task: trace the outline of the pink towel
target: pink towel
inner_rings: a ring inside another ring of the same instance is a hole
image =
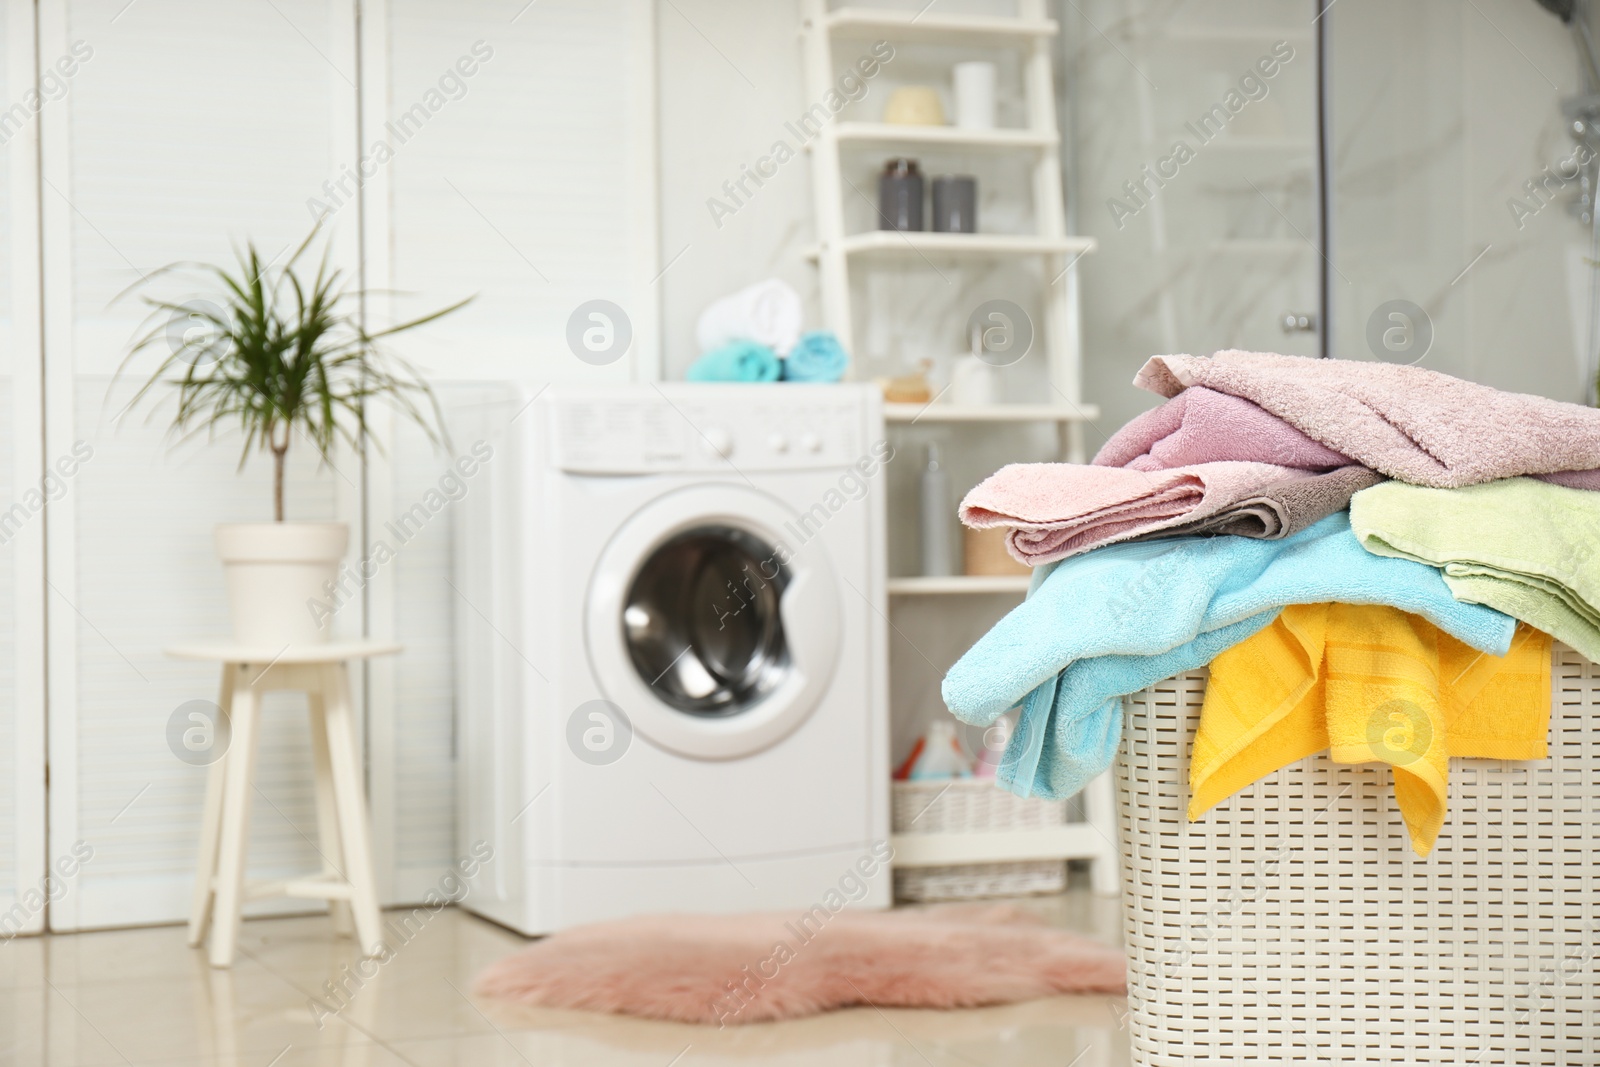
[[[1500,391],[1420,367],[1379,362],[1331,360],[1229,350],[1207,357],[1180,355],[1151,357],[1136,375],[1133,384],[1171,398],[1196,385],[1249,400],[1332,450],[1401,481],[1439,488],[1460,487],[1512,476],[1586,471],[1578,481],[1562,480],[1561,484],[1600,485],[1600,410],[1534,396]]]
[[[1012,464],[999,470],[969,492],[960,507],[960,520],[971,528],[1010,527],[1006,545],[1015,558],[1032,566],[1052,562],[1107,544],[1133,539],[1206,519],[1279,483],[1312,477],[1310,472],[1266,463],[1213,462],[1153,472],[1114,467],[1056,463]]]
[[[1266,463],[1310,471],[1327,471],[1351,465],[1353,460],[1321,444],[1251,401],[1203,387],[1191,387],[1159,406],[1132,419],[1107,441],[1092,461],[1096,465],[1151,471],[1218,461],[1242,461]]]

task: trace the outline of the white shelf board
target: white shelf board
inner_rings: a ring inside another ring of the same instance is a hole
[[[1081,255],[1095,250],[1098,243],[1094,238],[1071,236],[1057,238],[1022,234],[970,234],[923,231],[874,230],[845,236],[840,243],[846,255]],[[807,253],[815,259],[818,251],[814,248]]]
[[[838,140],[851,142],[916,144],[926,146],[991,150],[1052,148],[1059,145],[1059,136],[1052,131],[1043,133],[1024,128],[968,129],[951,126],[926,126],[860,122],[846,122],[827,127]]]
[[[840,37],[883,37],[909,42],[965,44],[978,46],[1021,41],[1057,35],[1059,25],[1051,19],[1034,20],[1011,17],[947,14],[848,7],[830,11],[825,21],[826,29]]]
[[[1095,829],[1087,823],[1070,823],[1064,825],[1033,830],[960,833],[912,833],[891,835],[895,867],[914,867],[1037,860],[1106,857],[1106,845]]]
[[[1022,595],[1026,593],[1030,580],[1029,575],[985,576],[973,576],[962,575],[943,577],[918,577],[890,578],[887,583],[887,589],[890,596],[935,595],[1001,594]]]
[[[893,423],[948,423],[961,422],[984,423],[1015,422],[1090,422],[1098,418],[1100,413],[1096,405],[1084,403],[1073,406],[1064,404],[1013,404],[1001,403],[977,405],[934,403],[886,403],[884,407],[885,421]]]

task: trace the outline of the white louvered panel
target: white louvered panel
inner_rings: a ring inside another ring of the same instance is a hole
[[[335,110],[354,100],[354,61],[332,21],[345,7],[330,0],[278,0],[263,4],[174,0],[129,6],[126,0],[70,0],[65,6],[68,41],[85,40],[94,50],[63,101],[72,115],[70,185],[53,180],[45,195],[70,201],[75,358],[79,372],[115,369],[139,314],[136,299],[109,306],[114,297],[152,268],[182,259],[232,264],[234,247],[251,238],[270,257],[304,237],[313,222],[304,202],[338,171],[347,124]],[[355,218],[337,220],[341,238],[354,239]],[[47,229],[47,243],[60,238]]]
[[[652,5],[644,0],[540,0],[512,20],[502,3],[480,0],[442,5],[422,0],[364,4],[364,151],[383,139],[395,152],[366,182],[368,285],[407,295],[372,306],[379,319],[407,317],[476,293],[467,309],[399,340],[396,347],[438,382],[554,381],[613,382],[657,377],[659,352],[654,281],[664,263],[656,248]],[[390,901],[418,900],[456,858],[454,834],[453,671],[455,594],[448,585],[452,515],[448,507],[401,549],[382,525],[421,500],[456,455],[470,451],[474,439],[456,439],[449,455],[434,454],[410,429],[389,432],[399,445],[369,465],[368,532],[398,550],[369,586],[372,633],[402,641],[405,655],[372,665],[372,790],[380,870]],[[578,305],[598,298],[621,306],[631,322],[634,343],[626,357],[603,367],[582,362],[567,345],[566,323]],[[465,57],[475,72],[402,143],[391,127]]]
[[[0,416],[0,626],[0,914],[0,935],[39,930],[43,925],[44,866],[43,621],[42,591],[43,523],[33,500],[23,500],[25,490],[38,484],[40,473],[40,387],[37,171],[37,121],[29,120],[20,126],[8,123],[4,148],[0,148]],[[7,111],[35,85],[34,20],[31,4],[9,4],[0,9],[0,96]]]
[[[6,541],[0,555],[0,754],[18,753],[15,734],[16,706],[15,633],[15,543],[3,513],[16,502],[13,448],[13,426],[0,426],[0,538]],[[15,318],[25,312],[13,291],[12,253],[15,224],[14,198],[28,195],[28,190],[19,190],[12,177],[13,166],[0,166],[0,412],[12,412],[14,362],[17,358]],[[0,767],[0,913],[9,908],[16,893],[18,881],[16,767],[9,758]],[[6,99],[0,108],[8,107],[25,81],[13,78],[10,52],[14,42],[14,30],[5,13],[0,11],[0,91]],[[27,141],[11,141],[0,157],[7,163],[27,146]]]
[[[75,891],[52,910],[53,929],[178,920],[187,913],[204,772],[174,758],[164,737],[168,718],[184,700],[215,698],[217,668],[168,660],[161,649],[181,639],[227,633],[226,604],[211,539],[216,522],[266,519],[270,514],[270,464],[258,457],[238,475],[238,442],[231,432],[170,451],[163,436],[170,403],[147,422],[143,412],[115,426],[114,416],[154,359],[140,363],[108,398],[110,379],[141,316],[136,302],[106,303],[141,273],[176,259],[228,262],[232,247],[251,237],[270,256],[309,230],[305,201],[350,154],[355,116],[353,11],[334,0],[276,0],[272,5],[56,1],[41,5],[41,55],[52,56],[80,38],[95,48],[66,98],[46,111],[44,152],[50,455],[82,438],[96,450],[51,518],[51,852],[56,855],[81,837],[96,849]],[[268,701],[251,848],[251,873],[266,876],[317,868],[303,700],[286,694]],[[360,470],[320,471],[304,440],[291,450],[290,519],[351,518]],[[337,263],[354,264],[354,219],[335,243]],[[154,291],[180,299],[207,293],[168,286]]]
[[[0,551],[0,752],[8,755],[18,752],[16,733],[17,706],[16,617],[16,591],[15,538],[0,534],[6,538],[4,551]],[[8,765],[0,775],[0,900],[8,904],[18,885],[18,818],[17,777]],[[9,425],[0,427],[0,513],[12,507],[19,497],[14,477],[14,432]],[[10,322],[0,320],[0,411],[12,411],[14,390],[7,363],[11,363]],[[4,169],[0,167],[0,203],[7,202],[9,190],[4,185]],[[0,302],[8,303],[7,279],[0,276]],[[0,229],[0,264],[5,261],[6,234]],[[1,529],[10,531],[10,523],[0,514]]]
[[[408,429],[398,434],[395,449],[395,499],[401,503],[388,515],[371,514],[373,536],[394,549],[393,579],[404,593],[396,602],[395,633],[408,650],[397,666],[400,683],[395,692],[392,713],[395,726],[393,766],[396,783],[394,863],[398,890],[417,878],[424,887],[436,880],[441,869],[454,861],[453,625],[450,607],[454,594],[450,586],[454,503],[448,503],[419,527],[397,519],[442,488],[440,480],[455,454],[470,454],[471,440],[453,439],[451,454],[438,454],[417,430]],[[481,491],[486,479],[480,473],[461,482],[466,492]]]

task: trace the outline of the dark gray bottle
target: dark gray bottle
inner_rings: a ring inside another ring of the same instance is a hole
[[[904,158],[896,158],[888,161],[879,179],[879,228],[884,230],[921,231],[925,229],[924,195],[924,179],[915,160]]]
[[[932,229],[937,232],[964,233],[976,233],[976,180],[971,176],[943,175],[934,178],[932,185]]]

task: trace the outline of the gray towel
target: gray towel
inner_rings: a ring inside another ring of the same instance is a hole
[[[1347,506],[1355,493],[1386,480],[1382,475],[1364,466],[1352,465],[1309,477],[1283,480],[1267,486],[1213,514],[1192,522],[1133,538],[1143,540],[1180,535],[1236,535],[1260,539],[1280,539],[1300,531]]]

